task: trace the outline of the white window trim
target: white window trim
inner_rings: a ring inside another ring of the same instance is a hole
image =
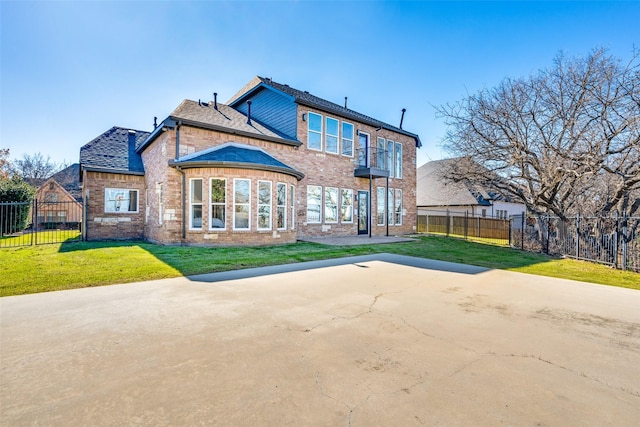
[[[323,152],[323,144],[324,116],[320,114],[314,112],[308,111],[307,114],[307,145],[308,149],[315,151]],[[315,134],[319,133],[320,137],[320,147],[318,148],[311,147],[309,143],[309,134],[314,132]],[[310,118],[312,114],[320,117],[320,131],[312,130],[310,128],[311,119]]]
[[[213,187],[212,182],[215,180],[219,180],[224,182],[224,190],[225,198],[223,203],[217,202],[213,202],[211,196],[209,202],[210,209],[209,216],[209,230],[214,231],[223,231],[227,229],[227,179],[225,178],[211,177],[209,181],[210,185],[209,190],[210,195]],[[224,206],[224,227],[222,228],[212,227],[213,221],[213,217],[212,217],[214,209],[212,208],[215,206],[220,206],[220,205]]]
[[[340,139],[340,154],[346,157],[353,158],[355,149],[355,128],[354,124],[350,123],[351,122],[342,121],[340,127],[341,138]],[[350,125],[352,129],[351,134],[351,138],[345,138],[343,132],[345,124]],[[343,145],[345,140],[350,141],[351,143],[351,154],[344,154],[344,149]]]
[[[307,223],[310,224],[321,224],[323,219],[322,211],[324,206],[323,205],[323,187],[318,185],[307,185]],[[319,218],[318,221],[310,221],[309,218],[309,192],[310,194],[309,188],[312,187],[316,187],[320,188],[319,214]]]
[[[289,197],[288,190],[286,183],[278,182],[276,184],[276,190],[275,194],[276,198],[276,226],[277,230],[286,230],[287,228],[288,210],[287,201]],[[284,205],[278,205],[278,189],[280,186],[284,186],[284,192],[285,196]],[[278,227],[277,222],[278,224],[278,212],[279,208],[284,208],[283,227]]]
[[[128,214],[139,213],[140,196],[140,192],[136,189],[124,188],[105,188],[104,193],[104,204],[103,209],[105,213],[114,214]],[[111,210],[107,211],[107,206],[108,202],[107,197],[109,191],[126,191],[130,192],[132,191],[136,192],[136,211],[131,211],[127,210],[125,211]]]
[[[251,231],[251,180],[243,178],[234,178],[233,193],[233,208],[232,217],[233,225],[232,223],[233,230],[242,231]],[[236,203],[236,183],[240,181],[249,181],[249,199],[248,203]],[[236,228],[236,205],[248,205],[249,209],[248,214],[247,228]]]
[[[340,216],[340,203],[339,205],[340,192],[339,188],[327,186],[323,190],[324,201],[323,206],[325,219],[324,223],[329,224],[335,224],[339,222]],[[327,204],[328,199],[325,194],[331,190],[335,190],[336,199],[335,210],[336,217],[335,221],[331,220],[327,220],[326,215],[326,210],[329,206]]]
[[[202,221],[204,221],[204,184],[202,178],[190,178],[189,181],[189,230],[199,231],[203,229],[203,224],[199,227],[193,227],[193,207],[199,205],[201,208]],[[201,183],[202,200],[198,203],[193,203],[193,182],[200,181]]]
[[[273,226],[273,188],[272,181],[264,180],[258,180],[257,185],[257,191],[256,195],[257,199],[257,205],[256,226],[257,230],[262,231],[267,231],[272,230]],[[269,204],[264,204],[260,203],[260,187],[261,183],[266,183],[269,187]],[[260,227],[260,207],[269,207],[269,218],[267,227]]]
[[[340,151],[340,130],[341,124],[340,120],[329,116],[324,117],[325,122],[324,142],[325,152],[327,153],[339,155]],[[330,151],[326,148],[328,147],[327,140],[328,137],[336,137],[336,151]],[[329,128],[327,124],[327,123],[330,120],[337,122],[337,134],[329,134],[328,129]]]

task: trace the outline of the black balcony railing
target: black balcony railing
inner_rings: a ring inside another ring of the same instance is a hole
[[[356,150],[355,165],[355,176],[360,177],[389,177],[389,167],[387,163],[387,150],[379,149],[376,147],[368,147],[366,148],[360,148]]]

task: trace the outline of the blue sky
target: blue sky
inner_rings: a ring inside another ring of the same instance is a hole
[[[640,2],[297,2],[148,1],[16,2],[1,0],[0,5],[0,148],[10,148],[12,160],[39,151],[57,162],[78,162],[80,147],[113,126],[151,130],[154,116],[162,120],[184,99],[211,99],[214,91],[224,103],[257,74],[341,104],[347,95],[350,108],[398,126],[402,107],[407,109],[403,127],[420,135],[424,146],[419,150],[417,165],[449,156],[439,147],[447,127],[436,117],[434,106],[456,101],[483,88],[493,87],[506,77],[523,77],[549,66],[559,51],[581,56],[602,45],[618,58],[629,60],[633,47],[640,47]]]

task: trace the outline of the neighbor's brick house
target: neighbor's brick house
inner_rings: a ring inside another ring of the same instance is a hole
[[[157,243],[235,245],[284,243],[311,236],[408,234],[416,230],[416,150],[421,144],[417,135],[269,79],[256,77],[226,104],[185,100],[150,133],[119,128],[113,128],[81,148],[81,169],[84,195],[88,202],[86,239],[143,238]]]

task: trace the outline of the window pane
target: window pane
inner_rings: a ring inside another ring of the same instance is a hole
[[[270,206],[259,206],[258,209],[258,228],[261,229],[270,229],[271,225],[270,220],[271,210]]]
[[[344,122],[342,124],[342,155],[349,156],[353,156],[353,141],[354,137],[353,132],[354,128],[352,124]]]
[[[377,145],[376,162],[377,162],[375,166],[381,169],[387,169],[385,162],[386,161],[385,152],[386,145],[385,144],[385,139],[381,137],[377,138]]]
[[[402,144],[400,143],[396,143],[395,146],[396,151],[395,152],[395,177],[398,178],[402,178]]]
[[[278,183],[277,186],[277,205],[282,206],[282,205],[286,205],[286,185],[284,184]]]
[[[308,114],[309,125],[308,123],[308,129],[313,131],[320,132],[322,131],[322,116],[318,114],[310,112]]]
[[[130,190],[129,193],[129,204],[128,211],[131,212],[135,212],[138,210],[137,207],[138,204],[137,199],[138,192],[135,190]]]
[[[321,135],[322,134],[318,133],[309,132],[308,139],[308,144],[309,148],[315,149],[317,150],[321,150]]]
[[[235,203],[249,203],[250,193],[250,180],[236,180],[234,183],[235,187],[234,192],[235,190]]]
[[[192,208],[192,228],[202,228],[202,205],[193,205]]]
[[[245,205],[236,205],[234,211],[234,228],[239,229],[249,229],[249,206]]]
[[[259,199],[258,203],[261,204],[271,204],[271,184],[270,182],[260,181],[259,184]]]
[[[105,198],[104,211],[113,213],[122,212],[138,212],[138,190],[118,189],[111,189],[107,188],[105,191]]]
[[[321,186],[307,186],[307,222],[312,223],[317,223],[321,222],[322,188]]]
[[[191,182],[191,202],[194,203],[201,203],[202,201],[202,179],[192,179]]]
[[[396,189],[395,196],[395,224],[398,225],[402,225],[402,190],[400,189]]]
[[[213,228],[219,228],[217,229],[225,228],[225,205],[212,205],[211,212],[211,220],[210,227]]]
[[[392,141],[387,141],[387,157],[386,166],[390,173],[390,177],[394,177],[394,142]]]
[[[224,203],[226,200],[226,187],[224,179],[211,179],[211,203]]]
[[[341,222],[353,222],[353,191],[349,189],[343,189],[341,195]]]
[[[389,224],[392,225],[394,224],[394,189],[388,189],[388,219]]]
[[[382,187],[378,187],[377,190],[377,216],[376,214],[377,221],[377,225],[385,225],[385,189]]]
[[[338,189],[336,188],[327,187],[325,190],[325,222],[337,222],[338,218]]]

